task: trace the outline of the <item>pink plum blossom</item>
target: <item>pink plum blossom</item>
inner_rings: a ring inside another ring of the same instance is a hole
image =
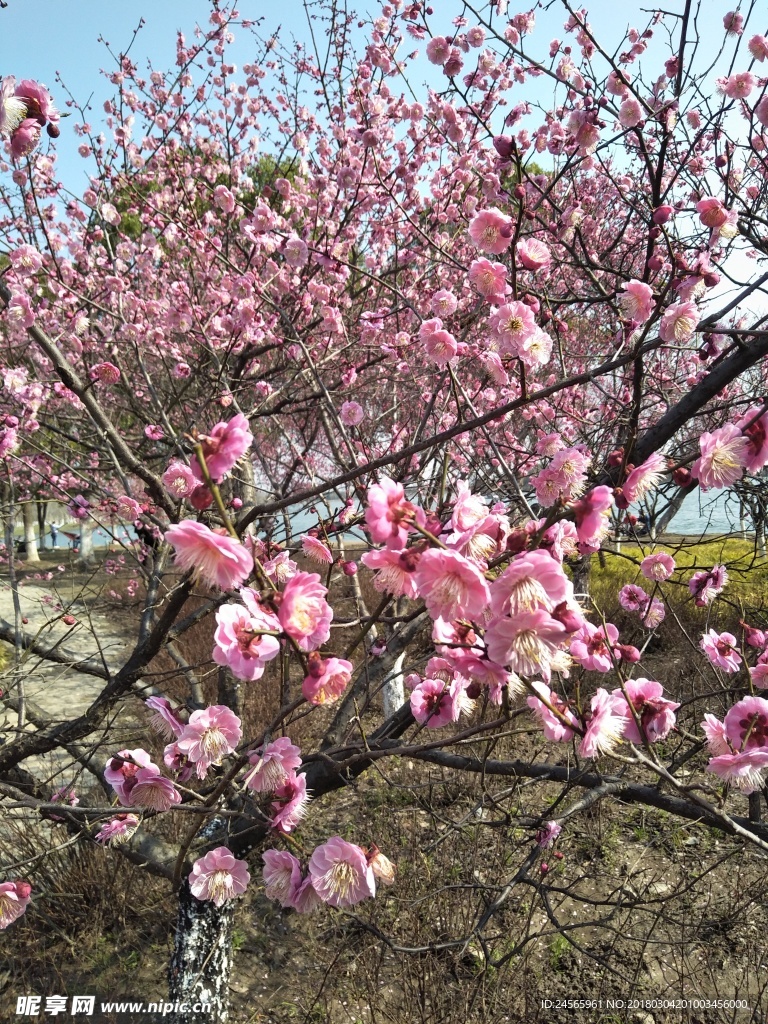
[[[691,339],[701,316],[694,302],[689,301],[675,304],[669,307],[663,314],[659,328],[659,334],[662,340],[669,343],[682,343]]]
[[[545,243],[536,238],[523,238],[516,244],[516,254],[521,264],[528,270],[537,271],[549,267],[552,261],[551,251]]]
[[[534,334],[537,328],[533,312],[529,306],[519,301],[512,301],[501,306],[490,318],[489,322],[499,343],[500,350],[511,355],[518,355],[521,344]]]
[[[741,430],[746,441],[745,460],[745,468],[749,473],[756,474],[768,464],[768,412],[764,412],[758,407],[749,410],[742,418],[737,421],[736,426]]]
[[[373,540],[378,543],[385,543],[389,547],[401,549],[405,547],[408,535],[409,523],[414,521],[421,526],[425,524],[426,518],[422,510],[406,500],[403,485],[395,483],[387,477],[381,477],[378,484],[371,486],[367,493],[368,506],[365,513],[365,520]]]
[[[178,460],[172,460],[165,471],[162,478],[164,485],[173,496],[178,499],[188,497],[200,483],[189,466]]]
[[[411,548],[401,551],[394,548],[385,548],[364,553],[361,557],[361,561],[367,568],[374,570],[373,587],[380,592],[416,599],[418,595],[413,573],[418,561],[418,553]]]
[[[200,437],[203,455],[208,472],[212,480],[219,481],[228,473],[253,444],[253,438],[248,421],[243,414],[238,414],[229,421],[216,424],[208,435]],[[196,456],[192,456],[190,467],[198,480],[203,481],[202,470]]]
[[[760,791],[764,787],[766,773],[768,769],[768,749],[751,749],[744,752],[736,753],[724,753],[712,758],[707,765],[707,771],[714,773],[741,792],[746,795]]]
[[[587,550],[596,550],[609,530],[608,512],[613,504],[613,494],[611,488],[605,485],[599,485],[591,490],[581,499],[574,504],[574,512],[579,543]]]
[[[701,726],[705,735],[709,752],[715,756],[726,753],[731,753],[732,750],[724,723],[710,713],[706,713]]]
[[[273,792],[287,782],[301,764],[301,750],[286,737],[279,737],[249,755],[249,762],[253,767],[247,771],[244,781],[251,790],[261,793]]]
[[[680,705],[663,697],[663,687],[659,682],[642,678],[630,679],[625,682],[625,689],[643,729],[644,736],[642,736],[632,715],[623,692],[618,688],[613,691],[612,696],[617,700],[617,708],[623,707],[623,712],[627,721],[624,731],[624,738],[639,745],[646,740],[650,743],[665,739],[675,724],[675,712]]]
[[[710,433],[704,431],[700,438],[701,457],[696,460],[691,468],[692,476],[698,480],[702,491],[729,486],[742,477],[748,457],[748,442],[738,427],[733,424],[728,424]]]
[[[504,571],[490,586],[490,601],[492,613],[496,616],[507,615],[514,616],[520,612],[530,612],[540,607],[550,612],[564,601],[572,605],[574,601],[573,585],[558,562],[545,552],[535,550],[518,554]]]
[[[722,591],[728,580],[727,570],[721,565],[717,565],[708,571],[700,571],[693,574],[688,584],[689,590],[694,599],[694,603],[699,607],[703,607],[711,603]]]
[[[657,582],[663,582],[669,579],[675,571],[675,562],[673,557],[663,552],[659,552],[648,556],[641,561],[640,570],[642,574],[646,579]]]
[[[105,845],[119,845],[129,841],[140,825],[140,819],[132,813],[124,813],[116,816],[103,824],[94,838],[96,842]]]
[[[150,720],[150,725],[163,737],[167,739],[178,738],[184,730],[184,724],[178,716],[175,708],[166,697],[152,696],[146,699],[145,706],[155,713]]]
[[[536,842],[540,849],[548,849],[552,847],[561,833],[562,827],[556,822],[551,820],[543,823],[542,827],[536,832]]]
[[[301,650],[306,652],[314,650],[327,641],[330,634],[330,624],[333,618],[333,611],[326,600],[327,588],[322,584],[318,575],[298,571],[285,585],[278,611],[278,617],[283,631],[295,641]]]
[[[225,534],[212,531],[202,523],[188,519],[169,528],[164,537],[175,549],[175,564],[183,571],[195,571],[203,581],[213,588],[228,590],[243,583],[253,568],[253,559],[250,553],[240,542]]]
[[[653,292],[652,288],[646,283],[634,279],[622,285],[623,293],[619,298],[619,305],[625,317],[640,324],[645,323],[651,316],[655,307]]]
[[[768,38],[763,35],[756,34],[748,41],[748,48],[750,53],[754,59],[761,63],[768,58]]]
[[[627,719],[624,712],[629,711],[624,700],[620,701],[603,688],[597,690],[591,700],[587,728],[580,745],[580,755],[586,758],[594,758],[600,755],[612,753],[624,734],[627,726]]]
[[[611,671],[615,661],[620,660],[621,654],[616,648],[616,643],[618,639],[618,629],[611,623],[596,627],[586,621],[579,631],[572,639],[570,645],[570,655],[586,669],[605,673]]]
[[[343,693],[350,681],[353,667],[349,661],[335,657],[324,659],[314,652],[308,657],[308,673],[302,684],[302,694],[309,703],[315,705],[322,705],[336,701]]]
[[[261,855],[264,863],[263,874],[266,897],[277,902],[285,908],[293,908],[295,898],[302,881],[302,875],[300,861],[289,851],[267,850]]]
[[[4,930],[24,914],[30,901],[32,886],[23,880],[0,882],[0,930]]]
[[[354,401],[347,401],[342,404],[340,411],[340,418],[342,423],[347,426],[357,426],[364,419],[364,411],[362,406],[358,403]]]
[[[725,733],[731,747],[737,752],[755,748],[768,748],[768,700],[761,697],[748,695],[731,707],[725,716],[724,723]]]
[[[414,572],[415,585],[432,618],[442,617],[448,619],[467,617],[471,618],[481,616],[489,604],[490,596],[488,585],[482,572],[475,563],[454,551],[432,548],[423,553]]]
[[[177,747],[196,767],[198,778],[204,778],[212,765],[219,766],[226,755],[232,754],[242,738],[241,721],[228,707],[221,705],[213,705],[205,709],[194,711],[177,742]]]
[[[640,465],[631,469],[622,486],[622,490],[624,497],[629,504],[639,501],[651,490],[656,488],[663,475],[667,470],[666,459],[659,453],[654,453]]]
[[[275,799],[271,804],[273,814],[270,823],[271,827],[283,833],[289,833],[295,829],[307,813],[307,805],[310,798],[306,786],[306,775],[291,772],[285,782],[274,790]]]
[[[104,774],[105,780],[114,790],[123,806],[131,806],[130,794],[135,784],[137,775],[140,769],[148,769],[158,774],[160,769],[152,762],[149,754],[141,748],[131,750],[127,749],[119,751],[117,755],[107,761]]]
[[[280,649],[280,643],[276,636],[268,635],[265,631],[279,633],[282,627],[278,618],[262,609],[258,604],[252,609],[237,605],[227,604],[217,609],[216,616],[217,627],[214,636],[215,646],[211,655],[218,665],[227,666],[238,679],[253,681],[263,676],[267,663],[276,657]]]
[[[728,673],[734,673],[738,671],[742,659],[736,647],[737,642],[735,636],[727,632],[719,634],[711,628],[702,638],[700,642],[700,647],[712,664]]]
[[[530,695],[527,699],[527,703],[538,719],[542,727],[546,739],[552,742],[565,742],[571,739],[579,725],[577,717],[567,704],[561,699],[557,693],[542,682],[535,681],[531,685],[538,696]]]
[[[226,901],[242,895],[246,890],[250,877],[245,861],[236,859],[227,847],[222,846],[210,851],[194,863],[189,879],[190,890],[197,899],[202,901],[211,900],[217,908],[222,906]]]
[[[309,873],[315,890],[323,901],[331,906],[344,908],[352,906],[367,898],[375,897],[375,879],[372,870],[362,849],[335,835],[313,851],[309,863]]]
[[[561,653],[561,645],[568,639],[570,634],[563,624],[542,608],[532,612],[519,613],[514,618],[496,617],[491,620],[486,631],[485,638],[488,654],[492,661],[508,668],[514,673],[528,676],[541,675],[546,682],[550,681],[552,668],[560,663],[557,657]]]
[[[507,269],[504,264],[492,262],[485,258],[479,258],[470,265],[468,277],[470,283],[481,296],[488,299],[495,305],[503,305],[505,295],[510,291],[507,281]]]
[[[311,534],[307,534],[302,537],[302,550],[304,555],[311,561],[324,565],[331,565],[334,560],[333,555],[327,545]]]
[[[643,588],[634,584],[627,584],[621,588],[618,595],[620,606],[626,610],[636,612],[645,610],[648,604],[649,596]]]
[[[495,208],[489,208],[476,213],[469,226],[469,234],[472,241],[477,248],[483,251],[498,255],[504,252],[511,245],[513,234],[513,225],[510,219]]]

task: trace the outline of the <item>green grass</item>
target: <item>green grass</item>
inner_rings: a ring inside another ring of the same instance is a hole
[[[594,554],[591,565],[590,594],[600,607],[615,606],[619,589],[626,583],[637,582],[648,591],[654,585],[640,574],[639,565],[643,558],[652,553],[666,552],[675,559],[677,569],[670,580],[662,585],[666,599],[675,605],[692,604],[687,584],[694,571],[709,569],[718,564],[725,565],[728,571],[729,580],[723,592],[723,599],[746,610],[761,608],[765,605],[765,596],[768,591],[768,560],[755,550],[754,542],[731,537],[695,542],[681,541],[677,544],[642,544],[622,542],[620,553],[607,552],[603,553],[604,565],[600,565],[600,556]]]

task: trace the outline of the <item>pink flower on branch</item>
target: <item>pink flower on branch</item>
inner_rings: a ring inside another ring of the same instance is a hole
[[[310,798],[306,788],[306,775],[291,772],[285,782],[275,790],[275,800],[270,804],[274,813],[270,822],[271,827],[283,833],[289,833],[295,829],[304,817],[307,811],[307,805]]]
[[[246,890],[250,877],[245,861],[236,859],[228,848],[221,846],[209,852],[194,863],[189,879],[189,886],[194,896],[201,901],[211,901],[219,908],[227,901],[242,895]]]
[[[626,680],[625,687],[626,692],[639,720],[645,737],[641,736],[635,719],[632,715],[623,692],[620,688],[614,689],[612,695],[617,701],[616,707],[622,711],[627,720],[624,732],[624,739],[637,744],[643,743],[645,738],[650,744],[665,739],[675,724],[675,712],[680,705],[663,697],[663,687],[659,682],[642,678]]]
[[[512,220],[493,207],[476,213],[469,226],[469,234],[472,241],[478,249],[497,255],[503,253],[511,244],[514,230]]]
[[[266,664],[277,656],[280,650],[280,643],[277,637],[268,633],[279,633],[282,627],[276,616],[263,610],[257,603],[252,611],[243,606],[228,604],[220,607],[216,613],[217,628],[214,635],[215,646],[212,653],[213,660],[220,665],[227,665],[237,678],[250,681],[260,678],[264,673]]]
[[[722,669],[729,674],[738,672],[742,659],[736,648],[736,637],[726,631],[720,634],[711,628],[702,638],[700,642],[700,647],[707,657],[711,664]]]
[[[187,519],[167,530],[164,537],[175,549],[175,564],[184,571],[194,571],[208,586],[222,590],[229,590],[243,583],[253,569],[253,558],[247,549],[239,542],[226,534],[212,531],[202,523]]]
[[[265,895],[285,908],[293,908],[295,898],[302,881],[302,875],[300,861],[288,851],[268,850],[261,855],[264,863],[263,872],[263,877],[265,885]]]
[[[323,586],[318,575],[298,572],[286,584],[278,609],[278,618],[283,629],[298,645],[302,651],[311,651],[316,649],[330,637],[330,624],[333,618],[333,612],[326,600],[327,588]]]
[[[0,930],[4,930],[24,914],[30,901],[32,888],[29,882],[23,880],[0,882]]]
[[[309,873],[315,890],[323,901],[331,906],[344,908],[353,906],[365,899],[375,897],[375,877],[364,852],[360,847],[335,836],[314,850],[309,861]]]
[[[454,551],[432,548],[423,553],[414,572],[414,580],[418,592],[425,602],[428,612],[433,619],[440,617],[447,619],[481,617],[490,602],[490,592],[484,576],[478,565]]]
[[[301,764],[301,750],[286,737],[280,737],[249,755],[249,762],[253,767],[247,771],[244,780],[248,788],[256,792],[263,793],[273,792],[286,784]]]
[[[218,482],[229,472],[252,445],[253,440],[248,421],[243,414],[238,414],[229,421],[216,424],[209,434],[200,438],[205,463],[212,481]],[[202,470],[196,456],[192,456],[190,468],[199,481],[203,481]]]
[[[227,706],[215,705],[202,710],[193,711],[177,742],[177,748],[195,765],[198,778],[203,779],[212,765],[219,766],[225,757],[234,752],[242,737],[241,721]]]
[[[349,683],[353,669],[352,664],[347,660],[334,657],[326,659],[321,657],[317,652],[312,652],[308,658],[308,674],[305,678],[302,685],[302,694],[309,703],[315,705],[322,705],[335,702],[343,693]]]

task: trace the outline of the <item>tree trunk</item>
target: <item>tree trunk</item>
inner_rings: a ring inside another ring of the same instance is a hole
[[[45,526],[46,521],[47,501],[37,500],[36,503],[36,507],[38,527],[40,540],[43,547],[47,546],[45,542],[46,531]]]
[[[38,543],[35,530],[36,520],[35,510],[31,501],[23,501],[22,508],[24,531],[24,538],[26,545],[26,553],[23,559],[28,562],[39,562]]]
[[[80,532],[79,557],[79,564],[87,568],[92,566],[94,560],[93,543],[93,538],[94,522],[89,518],[81,519]]]
[[[225,1024],[229,1016],[229,983],[232,966],[232,930],[234,907],[230,899],[219,909],[210,901],[197,901],[186,880],[180,888],[178,914],[174,948],[169,969],[169,1000],[175,1007],[171,1014],[162,1017],[169,1024]],[[199,1004],[209,1004],[203,1009]]]
[[[405,700],[404,681],[402,669],[406,651],[402,651],[396,658],[391,674],[383,685],[382,690],[384,720],[390,718],[403,704]]]

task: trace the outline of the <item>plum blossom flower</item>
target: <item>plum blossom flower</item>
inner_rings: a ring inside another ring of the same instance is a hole
[[[277,902],[285,908],[293,908],[296,895],[302,882],[302,875],[300,861],[288,851],[268,850],[261,855],[264,863],[263,872],[266,897]]]
[[[234,752],[242,737],[241,722],[238,716],[224,705],[215,705],[192,713],[177,742],[178,749],[195,765],[198,778],[203,779],[212,765],[218,766],[226,756]]]
[[[653,454],[640,465],[630,470],[622,486],[623,495],[628,503],[634,503],[640,501],[648,492],[656,487],[667,469],[666,461],[659,452]]]
[[[140,768],[135,776],[134,783],[131,789],[129,806],[141,806],[157,811],[166,811],[173,805],[181,803],[181,795],[170,780],[162,776],[157,768],[153,766],[153,768]]]
[[[752,408],[735,424],[742,432],[747,443],[746,452],[745,467],[749,473],[757,473],[768,464],[768,413],[762,412],[760,408]]]
[[[754,59],[761,63],[768,57],[768,38],[762,35],[756,34],[748,41],[748,48],[750,53]]]
[[[502,305],[506,295],[510,289],[507,283],[507,269],[504,264],[491,262],[485,258],[481,258],[472,262],[469,269],[468,278],[470,283],[478,293],[495,305]]]
[[[350,681],[353,667],[349,661],[335,657],[324,659],[314,651],[308,658],[308,674],[305,678],[302,685],[302,694],[309,703],[315,705],[322,705],[336,701],[343,693]]]
[[[703,635],[699,646],[713,665],[722,669],[729,674],[738,672],[742,659],[736,648],[737,642],[735,636],[727,632],[718,634],[714,629],[710,629],[707,634]]]
[[[14,76],[8,76],[0,80],[0,137],[8,139],[24,120],[27,114],[27,108],[23,100],[15,95],[16,84]]]
[[[314,650],[326,641],[330,635],[330,624],[333,618],[333,611],[326,601],[327,588],[321,584],[319,575],[297,572],[286,584],[278,612],[278,617],[283,631],[296,641],[300,649],[306,652]]]
[[[611,695],[617,700],[617,707],[623,707],[627,723],[624,729],[624,739],[640,745],[646,739],[650,744],[665,739],[675,724],[675,712],[680,705],[663,697],[663,687],[659,682],[642,678],[626,680],[625,689],[640,722],[644,735],[642,736],[632,715],[623,692],[620,688],[615,689]]]
[[[586,669],[603,673],[611,671],[615,661],[620,660],[621,654],[616,645],[618,638],[618,630],[614,625],[609,623],[604,626],[596,627],[586,621],[579,631],[573,638],[570,645],[570,655]]]
[[[115,511],[120,518],[131,521],[135,521],[141,513],[142,509],[140,504],[135,500],[126,495],[121,495],[116,500],[116,507]]]
[[[30,901],[32,886],[23,880],[0,882],[0,930],[4,930],[24,914]]]
[[[651,286],[638,280],[634,279],[622,285],[623,293],[619,298],[619,304],[623,314],[628,319],[640,324],[645,323],[651,316],[655,307],[653,292]]]
[[[414,521],[420,526],[425,526],[426,518],[424,512],[405,499],[404,487],[383,475],[377,484],[373,485],[368,489],[367,496],[368,505],[365,514],[366,524],[374,541],[378,543],[385,543],[388,547],[401,549],[405,547],[408,536],[409,522]]]
[[[427,44],[426,51],[427,59],[433,64],[440,66],[444,65],[447,61],[451,52],[451,45],[448,39],[443,36],[436,36],[431,38]]]
[[[202,523],[188,519],[169,528],[164,537],[175,549],[175,564],[183,571],[194,570],[204,582],[211,587],[225,591],[242,584],[253,569],[253,559],[250,553],[240,542],[229,536],[212,531]]]
[[[703,225],[710,228],[718,228],[725,224],[728,218],[728,212],[720,199],[709,196],[701,199],[696,205],[696,210]]]
[[[586,758],[593,758],[603,754],[610,754],[619,743],[627,727],[627,719],[622,710],[628,710],[625,700],[619,701],[605,689],[599,688],[591,699],[590,712],[587,728],[580,745],[580,755]]]
[[[94,838],[96,842],[105,845],[119,845],[129,841],[140,825],[140,819],[132,813],[117,814],[117,816],[104,823]]]
[[[220,607],[216,613],[217,627],[214,636],[215,646],[211,655],[215,663],[229,668],[238,679],[254,681],[263,675],[267,663],[276,657],[281,647],[276,636],[268,635],[263,631],[280,632],[281,626],[277,617],[265,611],[257,603],[253,610],[237,605],[228,604]]]
[[[523,238],[516,245],[516,254],[520,262],[526,269],[534,271],[545,269],[550,266],[552,259],[551,251],[545,243],[536,238]]]
[[[306,776],[302,774],[298,775],[292,772],[284,783],[276,789],[274,794],[276,799],[272,802],[271,806],[274,813],[270,821],[271,827],[283,833],[289,833],[297,827],[307,812],[307,805],[310,799],[306,786]]]
[[[430,728],[438,728],[448,723],[457,721],[461,713],[470,711],[473,703],[466,693],[466,681],[460,676],[456,676],[449,661],[440,657],[433,657],[426,666],[426,678],[413,688],[410,700],[411,710],[416,721]]]
[[[563,623],[552,617],[544,608],[530,612],[520,613],[513,618],[505,617],[496,617],[491,620],[486,631],[485,638],[488,654],[492,661],[508,668],[516,674],[531,676],[540,674],[546,682],[550,681],[552,668],[559,664],[558,655],[562,654],[560,648],[570,635]]]
[[[180,499],[189,496],[199,484],[199,480],[195,476],[190,467],[178,460],[172,460],[162,477],[163,483],[173,497]]]
[[[623,128],[631,128],[636,126],[643,120],[644,116],[643,108],[639,101],[633,97],[629,97],[623,101],[619,109],[619,121]]]
[[[458,307],[458,301],[454,293],[442,287],[432,295],[430,303],[432,310],[437,317],[448,316],[452,315]]]
[[[732,11],[727,13],[723,18],[723,25],[728,35],[742,35],[744,19],[742,13]]]
[[[567,704],[561,699],[557,693],[542,682],[535,681],[531,685],[538,696],[530,695],[527,699],[527,703],[540,722],[546,739],[552,742],[565,742],[571,739],[579,725],[577,717]]]
[[[766,772],[768,768],[768,749],[755,750],[751,749],[740,753],[724,753],[714,757],[708,762],[707,771],[716,774],[726,782],[733,786],[745,795],[760,791],[764,787]]]
[[[141,748],[131,750],[127,749],[119,751],[117,755],[107,761],[104,774],[105,780],[114,790],[123,806],[130,806],[130,794],[135,784],[136,777],[140,769],[148,769],[159,774],[159,768],[152,762],[149,754]]]
[[[659,552],[648,556],[641,561],[640,570],[642,574],[646,579],[657,582],[663,582],[669,579],[675,571],[675,562],[673,557],[663,552]]]
[[[283,254],[286,262],[290,267],[297,268],[301,268],[307,264],[309,257],[309,252],[307,244],[297,236],[294,235],[286,240],[283,249]]]
[[[727,570],[721,565],[715,565],[712,570],[695,572],[688,583],[690,593],[694,599],[694,603],[699,607],[704,607],[713,601],[722,591],[728,580]]]
[[[184,724],[178,716],[175,709],[167,698],[156,696],[152,696],[146,699],[145,706],[155,713],[150,720],[150,725],[162,736],[167,739],[178,738],[184,730]]]
[[[478,249],[498,255],[504,252],[511,244],[514,231],[512,220],[493,207],[477,212],[469,226],[469,234],[472,241]]]
[[[311,561],[324,565],[331,565],[334,560],[333,555],[327,545],[311,534],[307,534],[302,537],[302,550],[304,555]]]
[[[365,414],[363,408],[359,403],[353,401],[343,402],[340,411],[340,418],[342,423],[347,426],[357,426],[363,419]]]
[[[725,716],[724,723],[725,734],[731,747],[737,751],[768,747],[768,702],[765,698],[748,695],[731,707]]]
[[[212,480],[218,482],[228,473],[253,444],[253,438],[247,418],[240,413],[227,422],[220,422],[213,427],[209,435],[205,435],[200,438],[201,447],[207,470]],[[204,481],[202,470],[196,456],[193,456],[190,464],[192,471],[199,481]]]
[[[643,588],[635,584],[627,584],[620,589],[618,597],[621,607],[628,611],[638,612],[643,610],[648,606],[649,596]]]
[[[748,443],[738,427],[733,424],[728,424],[710,433],[705,431],[700,438],[700,458],[696,460],[691,468],[692,476],[698,480],[702,491],[729,486],[742,477],[748,457]]]
[[[707,712],[701,725],[705,735],[709,752],[715,756],[732,752],[724,722],[721,721],[711,714]]]
[[[288,737],[280,737],[248,755],[249,761],[253,768],[247,771],[244,780],[249,789],[261,793],[273,792],[285,784],[301,764],[301,749],[292,743]]]
[[[731,99],[747,99],[756,86],[758,81],[757,77],[750,72],[740,72],[731,75],[724,79],[721,84],[722,92]]]
[[[333,907],[350,907],[367,898],[375,896],[375,878],[364,852],[360,847],[345,841],[340,836],[334,836],[313,851],[309,863],[309,873],[315,890],[323,901]]]
[[[659,334],[662,340],[669,343],[675,342],[680,343],[690,340],[700,319],[700,315],[695,303],[688,301],[674,304],[666,309],[659,326]]]
[[[491,610],[495,616],[507,615],[514,616],[521,612],[529,612],[542,608],[550,612],[564,602],[574,605],[573,585],[558,562],[545,552],[535,550],[520,553],[490,586],[490,598]]]
[[[543,823],[542,827],[536,831],[536,842],[540,849],[548,849],[552,847],[561,833],[562,827],[556,822],[551,820]]]
[[[412,549],[398,550],[390,547],[364,553],[360,559],[367,568],[374,570],[373,587],[380,592],[389,593],[395,596],[405,596],[411,599],[417,599],[418,593],[413,574],[419,555]]]
[[[433,619],[440,617],[447,619],[482,616],[490,600],[489,587],[482,572],[475,563],[454,551],[432,548],[422,554],[414,573],[414,579],[417,590],[425,602],[428,612]]]
[[[759,662],[755,666],[749,668],[750,678],[753,686],[759,689],[768,689],[768,664]]]
[[[194,863],[189,879],[190,890],[199,901],[210,900],[219,908],[228,900],[243,895],[251,878],[245,861],[237,859],[227,847],[221,846],[209,852]]]
[[[214,188],[213,194],[214,204],[223,212],[227,214],[234,213],[236,206],[236,201],[235,197],[229,189],[223,185],[219,185]]]
[[[514,301],[502,305],[490,318],[489,322],[502,352],[517,355],[522,344],[538,330],[533,312],[529,306],[522,302]]]
[[[664,619],[666,615],[666,610],[663,602],[659,599],[654,597],[650,601],[647,606],[643,611],[641,617],[641,624],[648,629],[655,629]]]
[[[613,504],[613,494],[611,488],[605,485],[600,485],[593,488],[581,499],[573,505],[579,544],[588,551],[597,549],[609,530],[609,521],[608,516],[609,510]]]

